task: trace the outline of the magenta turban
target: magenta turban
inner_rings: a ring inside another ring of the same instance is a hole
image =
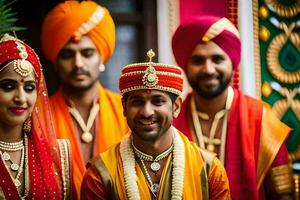
[[[223,18],[214,16],[203,16],[199,17],[194,17],[187,20],[181,23],[175,32],[172,39],[172,47],[174,55],[178,65],[184,70],[189,59],[197,44],[212,41],[225,51],[232,61],[233,69],[236,69],[239,64],[241,55],[241,44],[239,36],[238,31],[235,27],[227,18]]]

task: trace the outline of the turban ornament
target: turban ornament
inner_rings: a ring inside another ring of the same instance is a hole
[[[122,70],[122,74],[119,81],[119,88],[122,94],[122,95],[128,92],[136,90],[149,89],[154,89],[172,93],[176,95],[180,95],[183,87],[183,83],[182,70],[177,66],[159,63],[152,62],[152,58],[156,55],[151,49],[146,53],[149,58],[149,62],[141,63],[137,63],[126,65]]]

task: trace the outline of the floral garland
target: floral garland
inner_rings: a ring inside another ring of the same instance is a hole
[[[130,134],[120,143],[120,153],[123,165],[125,184],[126,195],[129,200],[141,200],[140,196],[137,183],[137,178],[135,166],[135,160],[134,153],[132,148],[130,138]],[[176,129],[172,127],[174,134],[173,162],[172,179],[171,200],[180,200],[182,199],[184,179],[185,164],[184,153],[184,145]]]

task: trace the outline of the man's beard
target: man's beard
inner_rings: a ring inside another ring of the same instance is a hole
[[[232,77],[232,73],[229,77],[225,77],[225,79],[223,74],[222,74],[215,77],[219,80],[219,84],[215,87],[204,86],[200,86],[199,79],[201,79],[201,77],[197,77],[196,81],[191,81],[190,84],[194,91],[196,91],[197,94],[207,99],[212,99],[218,96],[223,93],[230,83]]]

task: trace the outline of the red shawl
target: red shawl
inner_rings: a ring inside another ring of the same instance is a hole
[[[228,121],[225,154],[225,167],[230,183],[231,195],[233,199],[247,199],[252,200],[264,198],[263,182],[267,173],[271,166],[277,166],[288,162],[287,153],[284,142],[289,133],[290,129],[276,118],[274,114],[260,101],[244,95],[239,90],[234,90],[234,98]],[[188,123],[191,118],[190,109],[189,105],[192,94],[191,92],[187,97],[182,106],[182,110],[178,118],[174,120],[174,126],[184,133],[192,141],[192,133]]]

